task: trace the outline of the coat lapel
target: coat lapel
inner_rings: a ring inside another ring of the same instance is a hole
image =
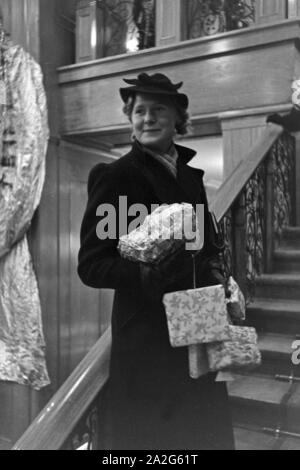
[[[179,186],[184,190],[188,197],[187,202],[194,204],[198,203],[203,202],[203,185],[202,178],[204,173],[203,170],[197,169],[191,167],[181,159],[178,159],[178,173],[177,178]]]
[[[132,162],[147,179],[150,183],[160,203],[167,203],[167,204],[187,202],[193,204],[200,201],[201,197],[202,178],[204,173],[203,170],[195,169],[186,164],[195,156],[195,151],[181,146],[175,145],[178,152],[177,169],[177,179],[161,164],[154,158],[145,152],[140,144],[136,142],[133,147],[133,158]]]

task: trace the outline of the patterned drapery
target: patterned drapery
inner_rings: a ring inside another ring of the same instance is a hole
[[[21,47],[2,44],[1,53],[0,86],[1,90],[0,111],[0,280],[0,380],[16,382],[25,385],[29,385],[38,390],[50,383],[45,360],[45,343],[43,334],[41,308],[38,287],[28,246],[26,235],[34,213],[40,201],[45,175],[45,160],[48,141],[48,130],[46,98],[43,86],[42,74],[39,65]]]

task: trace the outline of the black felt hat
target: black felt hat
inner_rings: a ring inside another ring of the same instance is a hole
[[[179,105],[186,109],[188,108],[189,101],[187,95],[178,92],[178,89],[182,86],[183,82],[173,84],[168,77],[161,73],[157,73],[152,75],[148,75],[147,73],[140,73],[136,79],[124,79],[125,82],[131,86],[124,88],[120,88],[120,93],[123,101],[126,103],[129,97],[136,94],[137,92],[142,93],[155,94],[164,95],[172,97],[177,101]]]

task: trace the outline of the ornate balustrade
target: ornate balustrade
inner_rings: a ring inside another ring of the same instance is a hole
[[[241,191],[236,200],[221,219],[221,224],[226,243],[225,254],[225,267],[227,274],[232,273],[236,277],[243,288],[248,300],[251,301],[255,292],[255,281],[260,274],[272,271],[272,257],[274,250],[280,239],[284,227],[293,224],[295,200],[295,139],[285,132],[278,138],[252,175]],[[217,200],[213,206],[218,209]],[[228,179],[234,184],[232,178]]]

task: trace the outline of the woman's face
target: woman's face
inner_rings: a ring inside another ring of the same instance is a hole
[[[133,128],[133,133],[137,140],[143,145],[153,150],[163,152],[167,152],[171,145],[175,134],[175,129],[177,118],[177,111],[173,105],[158,96],[143,94],[137,94],[135,100],[131,116],[131,120]]]

